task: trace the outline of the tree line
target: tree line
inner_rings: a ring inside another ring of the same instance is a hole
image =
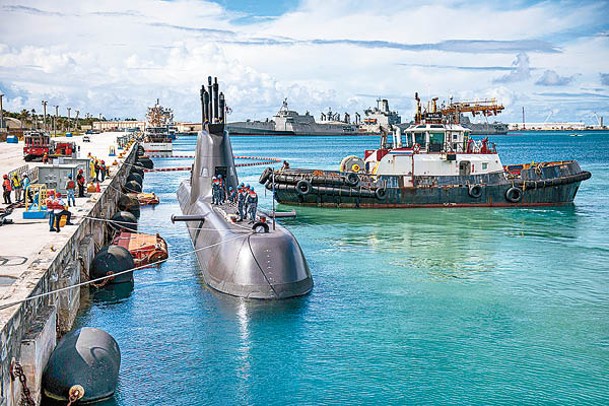
[[[36,109],[23,109],[19,112],[12,112],[3,110],[3,114],[5,118],[8,117],[16,119],[20,121],[23,129],[42,129],[44,122],[44,114],[38,113],[37,114]],[[69,120],[67,116],[58,116],[56,120],[56,129],[59,131],[64,131],[68,129],[68,124],[70,129],[79,129],[83,126],[92,126],[93,122],[100,121],[109,121],[103,115],[101,119],[88,114],[83,117],[78,117],[77,121],[75,116],[71,116]],[[48,129],[53,130],[53,120],[55,120],[55,115],[48,111],[47,112],[46,123]],[[138,121],[134,118],[128,118],[123,121]],[[120,119],[115,118],[110,121],[115,121]]]

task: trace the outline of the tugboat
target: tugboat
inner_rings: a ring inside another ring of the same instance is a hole
[[[331,207],[382,208],[441,207],[513,207],[562,205],[572,203],[581,182],[591,177],[590,172],[582,170],[577,162],[573,160],[503,166],[494,145],[489,144],[488,138],[478,141],[472,140],[470,130],[458,124],[460,111],[445,114],[436,107],[436,100],[423,112],[419,98],[416,93],[417,107],[414,123],[403,132],[396,128],[393,133],[383,133],[379,149],[365,150],[363,158],[349,155],[340,162],[340,171],[304,169],[266,169],[258,181],[273,192],[276,200],[283,204]]]
[[[314,285],[306,259],[295,237],[286,229],[278,224],[269,225],[263,216],[257,217],[252,225],[237,221],[235,203],[212,204],[212,179],[221,175],[225,182],[223,187],[237,189],[239,183],[233,158],[233,153],[228,132],[223,128],[225,103],[223,94],[218,92],[217,78],[213,84],[210,76],[208,91],[203,85],[201,92],[203,130],[198,135],[195,157],[190,179],[180,184],[177,194],[183,215],[172,215],[172,221],[185,221],[206,283],[215,290],[231,295],[255,299],[283,299],[308,294]]]

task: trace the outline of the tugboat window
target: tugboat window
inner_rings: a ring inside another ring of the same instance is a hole
[[[421,148],[425,148],[426,146],[426,133],[415,133],[415,143],[419,144]]]
[[[444,144],[444,140],[445,138],[444,133],[430,133],[430,148],[429,146],[430,151],[434,152],[438,152],[442,151]]]
[[[469,161],[461,161],[459,164],[459,176],[469,176],[471,173],[471,162]]]

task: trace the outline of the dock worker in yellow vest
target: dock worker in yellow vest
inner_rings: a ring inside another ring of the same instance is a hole
[[[13,174],[11,180],[12,186],[15,193],[15,202],[19,202],[21,200],[22,188],[22,183],[18,176],[17,172],[13,172]]]
[[[89,153],[90,163],[90,174],[89,179],[92,179],[96,177],[95,166],[95,161],[97,161],[98,160]]]

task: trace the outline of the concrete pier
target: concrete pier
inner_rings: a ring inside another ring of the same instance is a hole
[[[109,240],[108,223],[96,219],[109,219],[116,211],[116,204],[131,165],[136,160],[135,149],[128,150],[117,166],[110,166],[117,157],[108,155],[111,145],[119,152],[115,143],[116,137],[125,133],[105,133],[90,136],[92,142],[82,143],[82,136],[66,139],[80,144],[80,157],[85,158],[89,152],[100,159],[104,159],[110,168],[110,177],[101,184],[101,193],[89,193],[89,197],[76,199],[76,207],[71,209],[73,226],[64,226],[59,233],[49,232],[48,219],[36,220],[22,220],[23,209],[16,209],[11,216],[16,223],[0,226],[0,406],[10,406],[19,404],[23,389],[19,379],[11,373],[13,363],[18,362],[23,368],[27,387],[38,405],[40,401],[40,384],[43,371],[58,338],[71,329],[80,305],[80,288],[73,288],[8,307],[3,307],[9,303],[76,284],[88,279],[89,266],[96,251]],[[35,173],[37,169],[30,163],[28,167],[21,157],[23,144],[9,144],[1,143],[0,150],[0,173],[4,174],[17,168]]]

